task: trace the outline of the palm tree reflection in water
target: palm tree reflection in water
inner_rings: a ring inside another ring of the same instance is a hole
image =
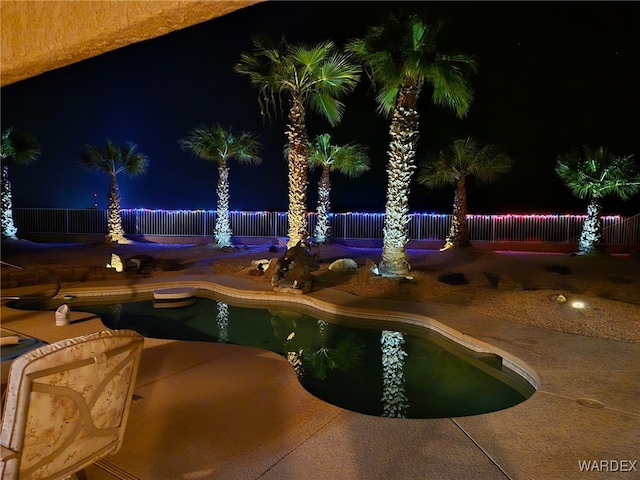
[[[405,392],[404,383],[404,361],[407,355],[403,348],[405,342],[403,333],[394,331],[383,330],[381,336],[382,359],[383,391],[382,401],[383,403],[383,416],[387,417],[406,418],[408,405],[408,399]]]
[[[289,316],[279,311],[277,316],[272,317],[272,323],[281,325],[286,324],[290,332],[285,341],[287,359],[301,379],[308,375],[318,380],[325,381],[330,371],[338,371],[347,372],[362,362],[362,355],[365,348],[363,344],[355,344],[353,340],[341,339],[333,346],[328,343],[328,332],[329,322],[317,320],[317,329],[309,329],[305,331],[297,326],[295,315]]]
[[[110,307],[110,312],[113,323],[116,329],[119,326],[121,317],[123,310],[123,305],[120,303],[116,304],[115,304]]]
[[[229,339],[228,334],[229,312],[228,305],[224,303],[220,302],[216,302],[217,306],[217,310],[216,321],[219,331],[217,341],[221,343],[228,343]]]

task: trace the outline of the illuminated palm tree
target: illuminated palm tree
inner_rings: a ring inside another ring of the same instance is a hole
[[[2,177],[1,182],[2,238],[9,238],[16,239],[17,229],[14,224],[13,213],[11,183],[9,179],[8,165],[4,164],[6,160],[11,160],[17,164],[21,164],[25,165],[33,162],[37,160],[41,152],[39,143],[34,135],[27,133],[20,133],[14,132],[13,128],[9,127],[2,132],[2,137],[0,151],[0,159],[2,162]]]
[[[331,144],[331,138],[329,134],[318,135],[309,145],[308,154],[311,168],[317,167],[322,168],[322,172],[318,187],[317,221],[314,235],[316,243],[324,243],[330,240],[331,235],[329,221],[331,184],[330,179],[330,173],[334,171],[353,178],[370,169],[370,160],[366,153],[366,148],[357,144],[349,144],[341,146]]]
[[[257,153],[262,146],[254,134],[246,132],[236,134],[219,124],[209,125],[202,125],[195,129],[179,142],[182,149],[189,150],[198,157],[218,163],[217,204],[217,212],[214,236],[216,246],[221,248],[233,246],[231,241],[232,233],[229,218],[229,174],[230,168],[227,161],[234,158],[240,163],[257,165],[262,162]]]
[[[352,62],[349,55],[339,52],[331,41],[323,41],[311,46],[300,44],[289,44],[283,37],[278,44],[256,38],[253,42],[254,50],[252,54],[242,52],[240,61],[233,67],[237,73],[248,75],[252,85],[259,90],[259,103],[262,115],[268,117],[271,111],[278,111],[284,97],[288,104],[288,124],[286,133],[288,140],[288,164],[289,202],[288,212],[289,230],[288,248],[307,241],[307,218],[308,156],[307,109],[314,111],[326,119],[332,127],[342,120],[344,105],[339,99],[353,90],[360,79],[361,67]]]
[[[376,99],[379,113],[387,117],[391,117],[387,193],[382,259],[379,266],[380,273],[386,276],[406,276],[410,268],[405,248],[408,238],[408,221],[410,185],[415,168],[415,156],[419,135],[419,123],[418,100],[426,83],[432,87],[431,102],[450,108],[461,118],[465,116],[472,102],[473,94],[468,79],[476,67],[475,60],[469,55],[440,53],[437,48],[436,39],[442,24],[430,25],[416,15],[411,14],[398,17],[394,16],[383,26],[371,27],[363,38],[352,40],[347,46],[365,65],[378,88]]]
[[[603,228],[601,219],[602,207],[602,199],[606,196],[615,195],[622,199],[626,200],[640,191],[640,173],[632,155],[622,157],[611,155],[605,147],[594,148],[583,146],[583,155],[577,149],[571,153],[558,156],[555,170],[558,175],[575,196],[582,199],[587,198],[589,202],[587,209],[587,217],[583,225],[579,243],[579,254],[589,254],[604,251]]]
[[[448,149],[439,152],[438,156],[432,161],[421,165],[417,178],[417,182],[428,187],[441,187],[447,185],[456,185],[453,207],[453,221],[443,250],[453,247],[465,247],[470,245],[466,220],[467,208],[466,179],[471,176],[483,183],[490,183],[499,175],[511,171],[512,161],[498,145],[490,145],[480,146],[471,136],[463,139],[456,139]]]
[[[122,244],[131,243],[125,237],[120,210],[120,204],[121,200],[117,178],[117,174],[124,173],[134,177],[145,173],[148,165],[148,157],[137,151],[137,145],[128,141],[124,146],[118,145],[107,139],[105,149],[94,145],[86,145],[79,161],[89,168],[106,173],[110,178],[110,187],[108,200],[109,204],[108,208],[107,231],[105,242]]]

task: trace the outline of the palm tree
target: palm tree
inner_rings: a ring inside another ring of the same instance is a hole
[[[417,182],[428,187],[440,187],[451,184],[456,186],[453,207],[453,221],[443,250],[453,247],[465,247],[470,245],[466,220],[467,208],[466,179],[470,176],[476,177],[481,183],[490,183],[500,174],[506,173],[511,170],[512,161],[498,145],[489,145],[481,146],[471,137],[466,138],[454,140],[452,145],[446,150],[440,151],[434,161],[421,165],[417,178]]]
[[[137,145],[128,141],[124,146],[118,145],[107,139],[105,149],[94,145],[86,145],[79,162],[92,169],[106,173],[110,178],[110,182],[107,231],[105,242],[122,244],[131,243],[125,237],[120,210],[120,194],[117,179],[117,175],[123,172],[131,176],[136,176],[145,173],[148,166],[148,157],[137,151]]]
[[[344,109],[340,98],[353,91],[360,79],[361,67],[351,61],[350,55],[337,51],[332,41],[323,41],[311,46],[300,44],[290,44],[283,38],[275,44],[263,39],[253,38],[253,54],[242,52],[240,61],[233,68],[238,73],[248,75],[252,85],[259,90],[259,103],[262,115],[269,117],[271,110],[277,111],[284,97],[288,103],[288,124],[286,132],[289,146],[288,153],[288,165],[289,203],[288,211],[289,231],[288,248],[307,241],[307,218],[308,156],[307,109],[314,111],[326,119],[332,127],[341,121]]]
[[[442,24],[430,25],[416,15],[410,14],[398,17],[394,16],[383,26],[371,27],[363,38],[355,39],[349,42],[347,49],[355,54],[365,65],[378,88],[376,99],[379,113],[387,117],[391,116],[387,194],[382,259],[379,266],[380,273],[386,276],[406,276],[410,269],[405,247],[408,240],[408,218],[410,185],[415,168],[415,156],[419,135],[419,122],[418,101],[426,82],[432,87],[431,102],[450,108],[461,118],[465,116],[472,102],[473,93],[468,80],[469,74],[475,71],[476,63],[471,56],[459,54],[447,54],[437,51],[436,39]]]
[[[11,183],[9,179],[8,165],[4,164],[6,160],[12,160],[17,164],[21,164],[25,165],[33,162],[37,160],[41,152],[39,143],[35,136],[29,133],[20,133],[14,132],[13,128],[9,127],[2,132],[2,137],[0,151],[0,159],[3,163],[2,168],[1,191],[2,239],[7,238],[16,239],[17,229],[14,224],[13,213]]]
[[[587,216],[583,226],[579,242],[579,254],[589,254],[604,251],[603,230],[601,219],[602,207],[602,199],[609,195],[615,195],[622,199],[626,200],[640,191],[640,172],[631,155],[621,157],[610,154],[606,147],[591,148],[583,145],[583,155],[577,149],[570,153],[558,156],[555,170],[558,175],[575,196],[588,199]]]
[[[229,174],[230,168],[227,162],[230,159],[235,159],[240,163],[257,165],[262,161],[257,155],[261,145],[254,134],[246,132],[237,134],[219,124],[212,125],[202,125],[192,131],[183,139],[179,141],[181,148],[185,150],[189,150],[198,157],[218,163],[217,204],[217,214],[214,234],[216,246],[220,248],[233,246],[231,240],[232,232],[229,219]]]
[[[314,235],[316,243],[324,243],[330,240],[330,228],[329,221],[331,184],[330,179],[330,174],[333,170],[353,178],[370,169],[370,160],[366,153],[366,148],[357,144],[335,145],[331,144],[331,136],[325,133],[317,136],[314,141],[309,143],[308,150],[309,163],[312,168],[317,167],[322,168],[322,172],[318,187],[317,221]]]

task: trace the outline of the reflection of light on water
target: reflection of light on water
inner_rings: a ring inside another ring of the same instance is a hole
[[[300,348],[296,351],[287,351],[287,360],[293,367],[299,377],[302,377],[304,374],[303,363],[303,359],[304,349]],[[296,335],[295,331],[293,331],[287,336],[286,341],[289,342],[294,339]]]
[[[382,398],[383,408],[383,416],[390,417],[405,418],[408,406],[408,400],[404,388],[404,360],[407,355],[402,346],[405,342],[403,333],[393,331],[383,330],[381,335],[382,365],[383,394]]]
[[[291,351],[287,352],[287,361],[292,365],[298,376],[303,376],[304,372],[302,363],[303,349],[301,348],[297,351]]]
[[[326,329],[329,323],[326,321],[321,320],[317,320],[317,322],[319,329],[319,333],[321,338],[324,339],[326,338]]]
[[[229,314],[228,305],[220,302],[216,302],[217,306],[217,312],[216,321],[219,329],[218,338],[218,342],[227,343],[228,341],[228,332]]]

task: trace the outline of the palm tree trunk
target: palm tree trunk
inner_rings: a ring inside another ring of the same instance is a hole
[[[466,191],[465,182],[465,177],[461,176],[458,181],[454,198],[453,211],[453,218],[450,232],[443,250],[452,247],[465,247],[470,246],[468,235],[468,227],[466,219],[467,211]]]
[[[119,188],[116,175],[112,175],[111,179],[109,195],[109,204],[108,211],[106,244],[112,242],[124,244],[130,242],[124,237],[125,233],[122,224],[122,218],[120,212],[120,197]]]
[[[230,168],[225,161],[220,161],[218,169],[217,198],[216,222],[214,232],[215,242],[218,247],[227,247],[232,246],[231,238],[232,234],[229,218],[229,173]]]
[[[17,239],[17,229],[14,224],[13,217],[12,196],[11,185],[8,173],[8,166],[2,166],[1,192],[2,226],[2,239],[6,238]]]
[[[323,168],[322,175],[319,184],[318,191],[317,221],[314,235],[316,243],[327,243],[330,239],[330,230],[328,214],[330,210],[330,192],[331,188],[330,181],[330,166],[326,164]]]
[[[305,122],[305,111],[302,99],[294,97],[289,115],[289,122],[287,133],[290,148],[288,156],[289,206],[288,211],[289,233],[288,248],[295,246],[300,242],[307,243],[307,198],[308,176],[308,140]]]
[[[590,200],[587,210],[587,217],[583,225],[579,243],[579,254],[591,254],[605,251],[605,246],[603,240],[603,228],[601,218],[602,207],[600,198],[594,195]]]
[[[410,184],[416,168],[415,161],[415,155],[419,134],[419,115],[415,107],[420,89],[417,85],[402,86],[399,93],[398,102],[392,118],[390,130],[391,141],[388,154],[389,158],[388,171],[387,198],[385,213],[385,223],[383,233],[383,250],[379,270],[383,276],[405,276],[409,273],[410,267],[404,245],[408,242],[408,221]]]

